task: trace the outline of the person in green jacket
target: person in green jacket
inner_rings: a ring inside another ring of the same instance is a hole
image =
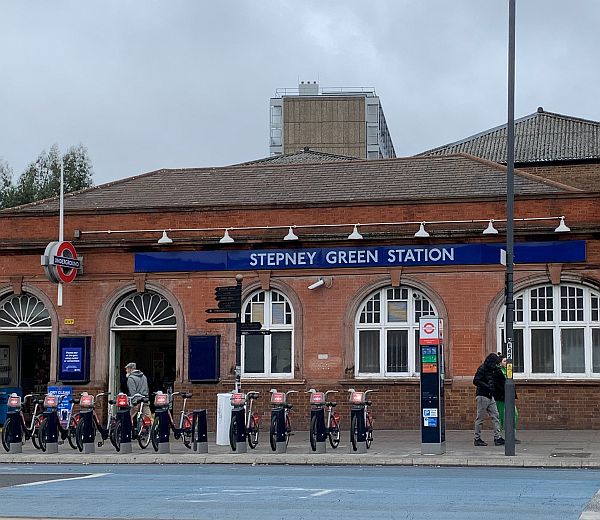
[[[498,409],[501,432],[505,430],[505,392],[506,370],[507,359],[501,356],[500,352],[501,361],[494,375],[494,397]],[[521,441],[516,438],[516,433],[518,418],[518,411],[515,403],[514,413],[515,431],[515,443],[519,444]],[[517,398],[516,389],[515,391],[515,401]]]

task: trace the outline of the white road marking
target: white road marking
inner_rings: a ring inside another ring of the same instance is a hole
[[[321,496],[329,494],[333,492],[335,490],[331,489],[325,489],[311,494],[310,496],[313,497]]]
[[[10,487],[27,487],[41,485],[58,482],[87,479],[102,477],[111,473],[96,473],[92,474],[76,477],[59,478],[51,480],[47,480],[34,482],[15,485]]]

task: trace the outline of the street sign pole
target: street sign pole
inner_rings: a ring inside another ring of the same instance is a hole
[[[513,376],[514,316],[513,274],[514,270],[514,139],[514,102],[515,80],[515,14],[516,0],[509,0],[509,38],[508,61],[508,111],[507,134],[507,229],[506,246],[506,302],[505,325],[506,351],[507,362],[506,369],[505,396],[505,456],[515,456],[515,390]]]
[[[235,378],[235,390],[237,394],[240,390],[241,384],[241,339],[242,335],[241,318],[241,309],[240,307],[236,313],[236,355]],[[241,295],[243,275],[237,273],[236,278],[237,287],[240,295]]]

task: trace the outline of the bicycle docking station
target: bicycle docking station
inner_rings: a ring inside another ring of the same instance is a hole
[[[7,413],[7,419],[4,425],[5,429],[8,422],[9,426],[7,432],[7,443],[9,446],[9,454],[18,454],[22,453],[22,440],[21,417],[21,410],[22,404],[21,397],[14,393],[9,396],[7,403],[8,412]]]
[[[311,414],[309,439],[311,450],[314,453],[321,454],[326,452],[326,446],[327,432],[325,424],[325,414],[324,407],[326,398],[324,392],[318,392],[313,389],[308,390],[310,394]]]
[[[271,427],[273,431],[271,435],[271,450],[278,454],[287,452],[287,441],[285,419],[285,410],[283,407],[273,408],[271,414]]]
[[[129,403],[128,396],[123,393],[119,393],[116,398],[117,416],[117,424],[120,425],[115,433],[115,435],[119,436],[120,446],[119,453],[124,454],[132,453],[132,446],[131,442],[132,438],[132,428],[131,409]]]
[[[208,453],[207,423],[207,415],[205,409],[193,410],[192,429],[192,449],[194,453]]]
[[[45,449],[41,449],[46,453],[51,454],[58,453],[58,432],[59,428],[58,407],[58,396],[47,394],[44,399],[44,411],[43,413],[45,426],[40,433],[40,435],[45,437],[44,442],[45,440]]]
[[[95,453],[95,438],[94,419],[93,415],[94,411],[94,400],[93,396],[83,392],[79,400],[80,410],[80,420],[81,426],[77,425],[82,429],[82,448],[81,452],[85,454]]]
[[[154,449],[160,454],[170,454],[170,431],[171,425],[169,408],[171,403],[168,394],[158,391],[155,396],[155,426],[158,422],[158,428],[155,428],[155,441],[157,445]]]
[[[443,320],[437,317],[420,317],[419,351],[421,366],[420,376],[421,430],[421,455],[440,455],[446,453],[445,442],[445,419],[444,386],[443,330]]]
[[[354,425],[355,430],[354,433],[356,441],[353,446],[352,439],[353,433],[351,428],[350,432],[350,452],[353,453],[363,454],[367,452],[366,442],[367,436],[364,412],[364,406],[356,404],[351,407],[350,425]]]

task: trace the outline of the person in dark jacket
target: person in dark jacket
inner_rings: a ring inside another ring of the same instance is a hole
[[[499,369],[498,366],[501,360],[497,354],[491,352],[479,367],[473,379],[473,383],[476,387],[476,394],[477,414],[475,422],[474,441],[474,446],[487,446],[487,443],[481,439],[481,432],[483,423],[486,415],[489,415],[492,421],[494,430],[494,444],[497,446],[504,445],[505,441],[501,436],[500,431],[499,415],[494,396],[496,388],[496,373]]]

